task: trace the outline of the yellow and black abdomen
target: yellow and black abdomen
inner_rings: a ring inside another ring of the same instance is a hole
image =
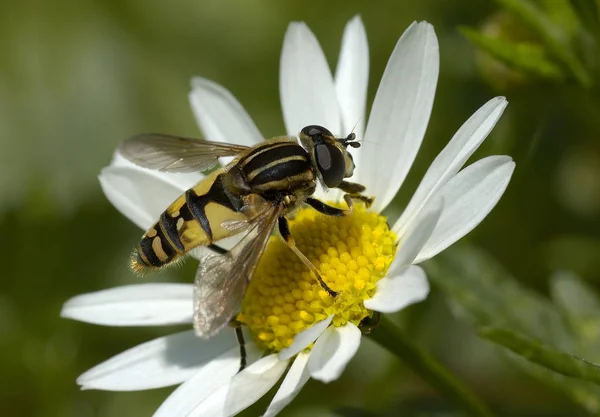
[[[307,184],[314,182],[315,177],[309,156],[305,150],[294,141],[281,141],[271,143],[257,148],[239,160],[238,165],[248,185],[254,192],[264,194],[283,192],[291,192],[298,188],[306,188]]]
[[[217,170],[198,184],[184,193],[163,212],[157,222],[143,235],[131,260],[131,266],[134,271],[141,273],[148,269],[153,270],[159,269],[176,261],[192,249],[202,245],[207,245],[215,241],[233,235],[232,230],[223,226],[224,222],[248,220],[246,215],[241,212],[244,203],[244,197],[228,191],[224,179],[227,174]]]
[[[163,212],[161,219],[152,226],[148,230],[141,239],[131,260],[131,266],[134,271],[141,273],[147,268],[153,269],[157,269],[172,262],[179,256],[179,252],[174,242],[167,238],[165,231],[161,226],[163,214],[167,212]]]

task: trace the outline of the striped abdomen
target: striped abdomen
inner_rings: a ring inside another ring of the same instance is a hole
[[[315,177],[309,156],[305,150],[294,141],[288,140],[284,141],[273,141],[257,147],[240,159],[237,165],[241,171],[247,184],[252,191],[258,193],[281,192],[291,192],[299,188],[303,189],[314,182]]]
[[[159,219],[143,236],[131,261],[132,269],[137,272],[143,272],[147,269],[158,269],[175,261],[190,250],[201,245],[208,245],[214,241],[233,235],[232,230],[222,226],[225,221],[247,220],[240,210],[244,204],[244,197],[229,192],[223,180],[226,173],[217,171],[183,194],[162,213]]]

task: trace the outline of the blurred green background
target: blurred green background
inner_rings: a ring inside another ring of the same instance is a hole
[[[510,104],[501,121],[476,155],[510,154],[518,166],[506,194],[492,214],[464,241],[487,250],[524,286],[546,296],[550,274],[557,269],[570,269],[594,287],[600,278],[600,96],[594,87],[586,88],[568,79],[552,80],[519,75],[484,55],[460,33],[459,27],[484,28],[500,16],[498,3],[480,0],[362,1],[225,1],[59,0],[55,1],[27,0],[18,3],[5,1],[0,8],[0,214],[2,269],[0,286],[0,402],[5,416],[149,416],[170,392],[170,388],[129,394],[79,390],[74,379],[92,366],[136,344],[169,333],[173,329],[109,328],[59,319],[62,302],[77,294],[140,281],[127,269],[127,259],[141,232],[117,212],[104,197],[96,178],[120,140],[136,133],[154,131],[193,136],[199,135],[187,99],[190,78],[197,74],[225,86],[240,100],[266,137],[284,133],[278,94],[279,55],[286,27],[291,20],[304,20],[317,36],[333,69],[336,65],[343,28],[349,19],[360,13],[368,33],[370,53],[369,104],[396,40],[413,19],[433,22],[441,47],[440,77],[432,117],[421,151],[392,211],[398,212],[431,162],[457,129],[478,107],[497,94],[506,95]],[[452,369],[494,409],[503,415],[587,415],[571,400],[508,362],[499,349],[476,337],[471,325],[453,316],[445,292],[436,286],[428,300],[397,317],[418,343]],[[331,415],[332,409],[343,415],[454,415],[454,409],[428,385],[368,339],[340,380],[327,385],[312,380],[283,415]],[[189,265],[144,279],[190,281],[194,266]],[[266,404],[264,400],[245,414],[260,415]]]

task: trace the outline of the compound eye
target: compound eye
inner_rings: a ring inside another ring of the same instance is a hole
[[[324,182],[327,187],[331,188],[336,187],[343,181],[346,169],[345,158],[341,151],[335,146],[331,144],[325,143],[315,146],[315,153],[317,166]]]
[[[302,129],[302,133],[309,137],[315,141],[322,141],[322,136],[329,136],[329,137],[333,136],[330,131],[329,131],[325,128],[321,126],[315,125],[311,125],[307,126]]]

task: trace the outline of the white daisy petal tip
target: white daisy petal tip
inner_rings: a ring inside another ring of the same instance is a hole
[[[279,360],[287,360],[300,352],[312,343],[326,330],[333,319],[333,315],[330,316],[299,333],[294,338],[294,340],[290,346],[281,350],[279,353]]]
[[[363,27],[364,29],[364,23],[363,25],[362,19],[360,13],[359,13],[355,15],[349,20],[347,25],[351,25],[357,24]]]
[[[131,166],[136,167],[137,165],[130,161],[124,156],[123,156],[119,150],[119,148],[117,148],[113,154],[110,165],[113,166]]]
[[[404,181],[420,147],[431,115],[439,71],[439,46],[433,27],[427,22],[414,22],[402,35],[396,44],[388,62],[375,96],[365,134],[365,146],[360,157],[367,161],[378,161],[378,164],[362,165],[357,168],[356,181],[366,186],[370,194],[378,195],[372,210],[381,211],[389,204],[398,191]],[[383,165],[391,168],[383,172],[379,167]],[[374,145],[367,146],[368,142]]]
[[[200,77],[193,77],[191,81],[191,90],[188,97],[195,117],[199,127],[208,140],[227,143],[233,140],[237,143],[249,146],[255,145],[264,139],[252,119],[241,104],[228,89],[210,80]]]
[[[366,34],[366,30],[360,14],[356,14],[346,24],[342,41],[342,49],[344,48],[343,43],[349,38],[360,39],[361,42],[367,42]]]
[[[152,214],[148,213],[153,209],[148,210],[140,204],[136,196],[127,191],[131,187],[126,179],[124,181],[122,172],[125,168],[134,170],[133,166],[128,168],[123,164],[115,164],[103,168],[98,176],[99,183],[104,194],[110,203],[115,207],[130,220],[142,229],[149,227],[153,222]]]
[[[428,37],[433,35],[435,38],[435,45],[429,45],[427,46],[432,47],[439,50],[439,45],[437,41],[437,35],[436,37],[434,26],[427,21],[423,20],[421,21],[413,21],[405,31],[403,35],[408,34],[411,36],[423,36]]]
[[[497,101],[504,107],[502,108],[506,108],[506,107],[509,103],[506,97],[504,96],[497,96],[493,98],[490,100]]]
[[[367,40],[366,34],[366,30],[360,14],[357,14],[349,20],[346,25],[344,33],[342,42],[346,41],[346,37],[350,38],[354,37],[356,39],[360,39],[361,42],[366,42]]]
[[[113,326],[142,326],[186,324],[191,322],[192,312],[192,285],[186,284],[170,284],[148,283],[144,284],[117,287],[91,293],[83,294],[73,297],[65,302],[61,311],[61,317],[94,324]]]
[[[207,87],[209,88],[213,88],[218,86],[218,84],[210,80],[203,77],[197,76],[193,76],[190,80],[190,86],[192,90],[192,91],[197,88],[203,88]]]
[[[445,249],[470,232],[485,219],[499,201],[508,186],[516,165],[510,156],[499,156],[495,155],[484,158],[463,169],[444,186],[438,191],[444,197],[446,204],[438,222],[430,238],[415,259],[414,263],[419,263],[431,258]]]
[[[313,33],[304,22],[292,22],[288,27],[284,39],[280,62],[280,98],[284,122],[288,135],[297,135],[303,127],[313,124],[325,126],[335,134],[339,134],[341,127],[341,121],[333,77],[325,56],[317,39]]]
[[[406,265],[398,270],[389,272],[388,276],[378,281],[375,294],[371,299],[364,301],[364,305],[367,309],[384,313],[393,313],[399,311],[412,304],[420,302],[426,299],[430,291],[430,287],[425,273],[421,267],[414,265]]]
[[[312,36],[312,32],[308,26],[304,21],[293,21],[289,23],[288,27],[287,32],[300,31],[305,31],[309,32]]]
[[[367,91],[369,70],[369,49],[366,30],[359,15],[355,15],[346,25],[342,39],[342,43],[335,74],[334,81],[342,119],[342,131],[337,133],[345,135],[353,131],[359,139],[363,139],[364,135]],[[356,166],[360,165],[360,152],[353,154]]]
[[[403,234],[410,223],[419,213],[427,203],[438,191],[442,187],[457,174],[464,164],[485,140],[500,118],[507,104],[505,97],[496,97],[491,99],[477,110],[458,130],[452,138],[431,164],[412,197],[402,214],[393,226],[393,230],[398,234]]]
[[[312,348],[308,362],[308,367],[311,377],[325,383],[338,379],[360,346],[361,333],[357,326],[349,322],[345,326],[339,327],[331,326],[319,337]]]

